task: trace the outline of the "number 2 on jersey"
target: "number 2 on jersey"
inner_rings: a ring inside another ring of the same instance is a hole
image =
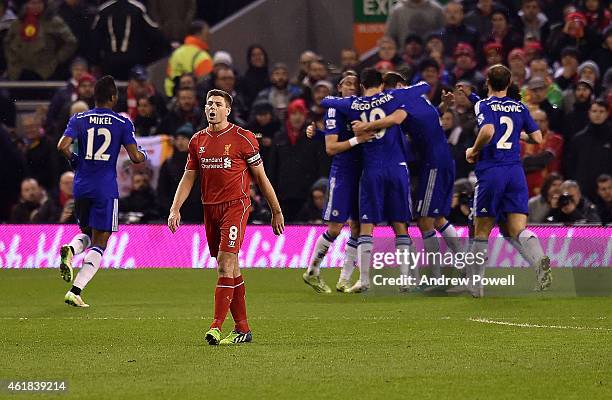
[[[513,122],[511,118],[503,115],[500,119],[500,125],[505,125],[506,127],[505,133],[503,135],[498,141],[496,145],[497,149],[511,149],[513,143],[508,141],[513,131]]]
[[[111,133],[108,129],[104,128],[97,128],[97,136],[104,136],[104,141],[95,153],[93,153],[93,149],[95,137],[94,133],[96,128],[91,127],[87,131],[87,139],[85,159],[88,160],[105,161],[109,161],[110,155],[104,152],[110,147],[111,139]]]
[[[363,111],[360,115],[361,120],[364,122],[372,122],[378,119],[382,119],[386,117],[385,111],[379,108],[373,108],[370,113],[369,117],[369,121],[367,114]],[[376,139],[380,139],[384,136],[386,132],[386,128],[379,130],[375,132],[375,135]]]

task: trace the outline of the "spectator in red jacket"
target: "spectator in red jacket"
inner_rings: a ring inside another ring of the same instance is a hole
[[[512,75],[512,82],[517,84],[520,89],[530,77],[530,72],[527,66],[525,52],[521,48],[517,48],[512,50],[508,56],[508,64],[510,68]]]
[[[545,112],[539,109],[531,113],[533,118],[542,133],[543,139],[542,144],[528,144],[521,141],[521,155],[528,185],[530,197],[537,195],[542,184],[547,175],[551,173],[560,171],[563,146],[563,138],[558,134],[549,130],[548,118]]]

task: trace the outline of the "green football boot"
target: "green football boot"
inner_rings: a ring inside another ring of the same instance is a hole
[[[317,275],[311,275],[306,271],[303,275],[303,279],[305,283],[313,288],[316,292],[321,293],[331,293],[332,291],[330,287]]]
[[[217,328],[211,328],[205,335],[205,339],[208,343],[210,345],[218,345],[221,340],[221,331]]]
[[[235,345],[245,343],[250,343],[252,340],[252,335],[251,331],[244,333],[234,330],[226,337],[219,342],[219,345]]]

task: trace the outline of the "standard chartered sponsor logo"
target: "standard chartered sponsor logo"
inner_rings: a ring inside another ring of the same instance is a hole
[[[232,161],[230,157],[212,157],[208,158],[204,157],[201,160],[201,168],[206,169],[220,169],[224,168],[226,169],[230,169],[232,165]]]

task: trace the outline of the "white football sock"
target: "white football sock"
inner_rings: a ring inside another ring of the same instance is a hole
[[[358,244],[357,239],[351,237],[346,244],[345,251],[345,257],[342,269],[340,276],[340,280],[350,280],[352,274],[355,267],[357,256],[357,248]]]
[[[444,239],[447,246],[452,252],[456,253],[464,251],[461,240],[458,236],[457,232],[454,226],[449,221],[442,227],[438,231]]]
[[[82,290],[94,276],[99,268],[104,250],[98,247],[94,246],[89,250],[84,259],[82,267],[75,279],[74,286]]]
[[[441,278],[441,267],[436,261],[437,256],[440,252],[440,246],[434,230],[427,232],[423,232],[422,235],[424,243],[424,247],[426,255],[426,259],[431,269],[432,276],[436,278]]]
[[[537,264],[544,256],[544,252],[537,236],[534,232],[528,229],[524,229],[519,233],[518,238],[518,243],[521,245],[517,248],[520,253],[531,266],[535,268]]]
[[[468,273],[468,277],[470,274],[472,279],[476,275],[480,276],[482,279],[485,275],[485,271],[488,255],[488,240],[484,239],[474,239],[472,246],[471,251],[474,255],[474,262],[471,266],[471,275],[469,270]],[[476,289],[482,287],[482,282],[479,282],[477,288],[471,278],[470,280],[470,286]],[[476,253],[481,253],[485,256],[480,258],[476,257]]]
[[[363,235],[358,237],[358,245],[357,249],[358,257],[358,261],[360,273],[360,282],[363,287],[369,287],[369,272],[371,265],[372,250],[373,248],[372,236],[367,235]]]
[[[396,235],[396,250],[400,251],[401,257],[399,266],[400,272],[400,276],[413,277],[414,286],[418,286],[419,272],[417,266],[413,266],[407,261],[412,260],[409,255],[410,254],[415,252],[415,248],[412,239],[407,235]],[[404,254],[407,254],[405,259]],[[405,287],[404,285],[401,286]]]
[[[74,252],[74,255],[77,255],[81,253],[85,250],[91,245],[91,241],[88,235],[84,234],[85,233],[80,233],[73,238],[69,244],[72,248]]]
[[[335,237],[332,238],[326,230],[318,239],[315,245],[314,252],[307,271],[309,275],[319,276],[319,267],[323,259],[326,255],[329,248],[335,239]]]

